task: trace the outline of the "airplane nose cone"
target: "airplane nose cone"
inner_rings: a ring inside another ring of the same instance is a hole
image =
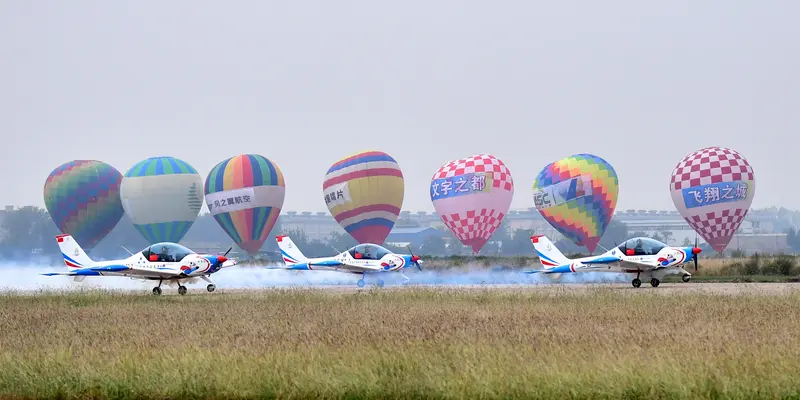
[[[416,262],[420,261],[420,259],[417,255],[413,255],[415,256],[412,256],[411,261],[416,263]]]
[[[223,263],[228,260],[225,256],[218,256],[217,259],[218,259],[218,263]]]
[[[696,247],[692,249],[692,253],[696,255],[697,254],[701,253],[702,251],[703,250],[697,247]]]

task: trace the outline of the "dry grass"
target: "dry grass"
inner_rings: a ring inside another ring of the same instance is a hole
[[[21,296],[0,294],[0,372],[0,398],[242,398],[247,397],[316,398],[707,398],[733,397],[742,398],[798,396],[797,372],[800,368],[800,294],[728,297],[702,294],[664,295],[643,291],[631,295],[604,288],[574,294],[566,287],[557,294],[532,291],[418,289],[343,293],[302,290],[265,292],[257,294],[225,294],[152,297],[103,293]]]

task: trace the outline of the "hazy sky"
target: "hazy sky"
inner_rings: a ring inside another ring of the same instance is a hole
[[[3,140],[1,205],[41,205],[44,180],[54,167],[74,159],[100,159],[124,172],[140,159],[168,154],[189,162],[204,176],[222,159],[242,153],[260,153],[278,164],[287,180],[286,211],[326,211],[321,179],[333,161],[361,150],[380,149],[396,157],[404,172],[406,185],[404,210],[433,210],[428,193],[431,175],[445,162],[480,152],[495,154],[509,166],[516,184],[513,208],[532,207],[531,182],[545,164],[574,153],[591,151],[612,163],[620,176],[619,208],[673,209],[668,187],[671,171],[684,154],[714,144],[738,149],[753,165],[757,182],[754,207],[779,205],[800,209],[800,186],[793,181],[800,156],[800,2],[727,0],[614,1],[325,0],[261,1],[58,1],[0,0],[0,130]]]

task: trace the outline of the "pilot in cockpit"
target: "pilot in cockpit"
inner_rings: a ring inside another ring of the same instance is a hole
[[[169,259],[169,255],[168,248],[165,246],[163,246],[159,255],[160,261],[165,262],[172,261],[170,260]]]
[[[644,254],[643,244],[641,239],[638,239],[637,242],[635,249],[635,254]]]

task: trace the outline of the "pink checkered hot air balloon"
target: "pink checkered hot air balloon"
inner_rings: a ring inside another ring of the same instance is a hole
[[[674,204],[680,213],[694,230],[700,234],[716,251],[723,252],[746,216],[753,199],[755,188],[754,172],[747,160],[734,150],[720,147],[708,147],[696,151],[686,156],[678,163],[671,176],[670,190]]]
[[[452,161],[442,166],[433,176],[430,187],[430,195],[434,208],[445,224],[463,244],[472,248],[476,255],[500,225],[510,206],[514,190],[514,184],[510,172],[502,161],[491,155],[479,154],[466,158]]]

